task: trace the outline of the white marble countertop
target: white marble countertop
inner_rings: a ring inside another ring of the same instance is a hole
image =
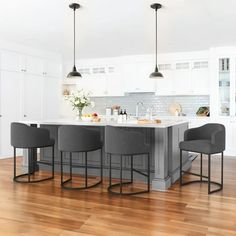
[[[110,121],[103,119],[99,122],[90,122],[65,119],[57,119],[53,120],[29,120],[19,121],[26,124],[49,125],[70,125],[89,126],[106,126],[110,125],[111,126],[122,127],[126,127],[155,128],[166,128],[171,127],[177,125],[188,123],[188,121],[184,120],[163,119],[161,119],[161,123],[143,124],[139,124],[138,125],[137,120],[131,120],[126,122],[120,123],[118,123],[114,121]]]

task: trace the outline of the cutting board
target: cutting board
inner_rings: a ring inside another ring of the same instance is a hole
[[[161,120],[157,119],[155,120],[141,119],[142,120],[138,120],[138,124],[157,124],[161,123]]]

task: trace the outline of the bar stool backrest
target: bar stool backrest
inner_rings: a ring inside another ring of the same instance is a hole
[[[102,147],[101,139],[100,137],[100,133],[96,131],[82,127],[74,125],[63,125],[65,126],[60,126],[58,130],[58,147],[60,151],[71,152],[79,152],[90,151],[98,149]]]
[[[185,131],[184,138],[185,141],[196,140],[209,140],[213,144],[219,149],[219,152],[221,152],[225,150],[225,129],[224,125],[216,123],[209,123],[207,124],[197,128],[190,129]]]
[[[48,130],[46,129],[34,127],[29,126],[25,124],[14,122],[12,123],[11,124],[11,145],[16,148],[36,148],[45,147],[51,145],[50,135]]]
[[[141,132],[135,131],[130,130],[126,128],[115,127],[111,126],[106,126],[105,131],[105,152],[107,153],[125,155],[143,154],[149,152],[148,147],[145,143],[145,136]]]

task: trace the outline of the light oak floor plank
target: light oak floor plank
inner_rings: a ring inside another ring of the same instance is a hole
[[[106,189],[108,181],[105,179],[104,184],[92,189],[81,191],[60,189],[60,175],[56,174],[55,180],[33,184],[26,184],[14,183],[12,180],[13,166],[12,159],[0,160],[0,235],[7,236],[23,235],[44,236],[93,236],[98,235],[102,236],[107,235],[112,236],[125,235],[129,236],[140,235],[159,235],[163,236],[174,235],[179,236],[183,235],[190,236],[205,236],[236,235],[236,158],[225,158],[224,179],[224,187],[223,191],[210,195],[207,194],[207,184],[196,184],[185,186],[180,188],[178,182],[173,185],[168,191],[164,192],[152,191],[151,193],[134,196],[125,196],[121,197],[108,194]],[[220,157],[213,157],[212,180],[219,180],[220,175]],[[199,163],[197,159],[193,164],[192,171],[199,171]],[[207,158],[204,158],[204,173],[207,174]],[[137,183],[137,187],[142,188],[146,186],[141,183]],[[78,179],[76,184],[84,184],[82,180]],[[185,176],[185,180],[196,177]],[[22,159],[18,158],[18,165]],[[91,177],[90,181],[97,181]],[[40,173],[41,176],[49,173]]]

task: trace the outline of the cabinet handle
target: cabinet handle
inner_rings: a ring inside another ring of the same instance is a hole
[[[3,115],[0,115],[0,119],[2,116]]]
[[[27,117],[27,115],[24,115],[24,117]]]

